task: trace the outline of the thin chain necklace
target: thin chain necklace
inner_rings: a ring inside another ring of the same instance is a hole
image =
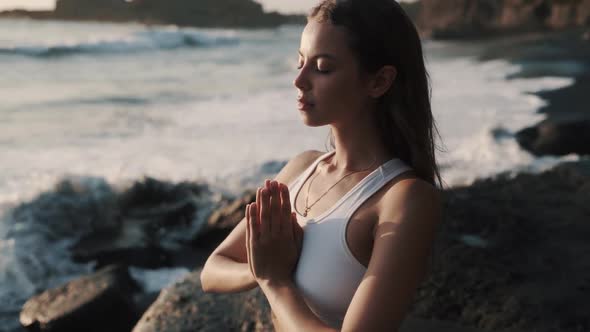
[[[312,184],[315,179],[319,174],[319,172],[317,172],[315,176],[310,180],[307,192],[305,203],[305,210],[303,214],[304,217],[307,217],[307,215],[310,209],[320,200],[334,187],[339,183],[345,178],[355,173],[357,173],[365,171],[371,168],[375,163],[377,159],[376,156],[372,164],[366,168],[358,171],[353,171],[348,173],[331,186],[317,199],[310,205],[308,204],[309,196],[310,189]]]

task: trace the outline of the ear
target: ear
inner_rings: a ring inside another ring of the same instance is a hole
[[[389,90],[393,84],[396,78],[397,74],[397,70],[394,66],[390,65],[384,66],[374,75],[369,88],[369,96],[374,98],[378,98],[385,94]]]

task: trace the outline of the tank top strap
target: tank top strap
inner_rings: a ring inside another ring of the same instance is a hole
[[[340,208],[348,218],[355,212],[357,208],[391,180],[406,171],[413,170],[405,163],[399,159],[395,158],[390,160],[379,167],[379,169],[370,176],[365,183],[352,193]]]
[[[294,206],[294,199],[301,188],[303,184],[303,180],[309,177],[311,173],[315,170],[316,167],[321,161],[326,159],[336,151],[331,151],[326,153],[325,153],[320,156],[288,185],[289,190],[290,194],[291,206]]]

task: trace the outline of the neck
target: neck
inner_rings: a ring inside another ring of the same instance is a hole
[[[367,171],[371,171],[394,157],[387,149],[380,138],[378,128],[370,112],[364,112],[366,119],[356,119],[348,124],[331,125],[332,133],[334,137],[335,153],[328,162],[327,171],[329,173],[342,174],[365,169],[369,167]]]

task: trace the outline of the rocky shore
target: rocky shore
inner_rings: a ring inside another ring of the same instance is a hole
[[[542,174],[501,175],[492,179],[481,180],[468,187],[453,188],[445,191],[445,217],[438,234],[431,273],[418,290],[414,306],[403,331],[589,331],[590,320],[586,313],[590,311],[590,264],[581,258],[590,252],[590,164],[589,160],[563,164]],[[250,191],[239,197],[208,201],[217,208],[205,211],[207,224],[174,247],[166,243],[164,236],[156,237],[153,229],[185,230],[205,206],[197,204],[207,193],[206,186],[185,183],[173,184],[150,179],[97,201],[88,201],[81,187],[71,191],[64,182],[52,193],[45,194],[43,199],[28,203],[27,210],[41,205],[46,209],[56,209],[47,205],[48,196],[68,194],[88,202],[76,211],[77,219],[94,220],[96,229],[71,248],[72,257],[80,256],[80,247],[86,247],[84,259],[101,261],[95,273],[42,292],[25,302],[20,317],[21,324],[29,331],[197,331],[272,331],[267,302],[258,290],[235,294],[208,294],[201,291],[199,280],[200,268],[208,255],[241,218],[244,206],[254,198]],[[149,266],[185,266],[193,271],[181,280],[157,293],[146,291],[129,275],[128,267]],[[102,236],[104,228],[116,236]],[[140,216],[135,213],[141,208],[149,211]],[[134,239],[152,239],[142,242]],[[160,252],[164,259],[153,252]]]
[[[549,155],[560,156],[569,154],[590,155],[590,105],[587,100],[587,95],[590,90],[590,40],[584,36],[584,29],[574,28],[562,31],[554,31],[541,34],[535,33],[516,35],[511,37],[495,38],[488,39],[479,43],[484,44],[479,57],[482,61],[497,59],[507,60],[520,66],[521,70],[506,79],[541,77],[545,76],[572,78],[575,82],[571,85],[557,90],[543,91],[534,93],[548,103],[537,111],[545,115],[545,119],[515,133],[515,137],[522,148],[537,156]]]
[[[574,27],[590,27],[590,1],[586,0],[491,0],[421,0],[420,2],[409,6],[416,23],[425,35],[438,39],[479,39],[492,36],[505,36],[524,33],[557,31]]]
[[[443,26],[433,20],[432,35],[439,38],[489,37],[480,55],[481,60],[500,58],[522,65],[522,71],[509,78],[552,76],[575,77],[575,84],[562,89],[537,93],[549,103],[539,111],[546,115],[546,120],[516,133],[515,137],[523,148],[537,155],[578,154],[581,161],[563,163],[541,174],[500,175],[478,181],[469,186],[446,189],[444,193],[444,220],[438,232],[430,274],[417,291],[415,302],[401,331],[506,332],[590,332],[590,262],[584,259],[590,252],[590,134],[590,112],[586,98],[590,87],[590,42],[586,35],[588,1],[448,1],[448,7],[440,7],[444,2],[423,0],[423,4],[445,13],[446,8],[465,8],[461,15],[455,14]],[[239,294],[203,294],[199,281],[200,269],[210,253],[243,216],[244,206],[255,199],[250,187],[237,197],[213,196],[206,183],[189,182],[172,183],[147,178],[122,189],[103,182],[91,185],[70,180],[59,182],[54,189],[12,210],[16,222],[35,216],[34,220],[53,237],[69,237],[78,239],[68,249],[75,262],[95,262],[95,272],[50,289],[41,290],[24,304],[19,319],[25,331],[272,331],[267,300],[257,289]],[[181,267],[192,271],[179,281],[157,292],[143,286],[129,273],[132,267],[158,268]],[[183,21],[172,13],[173,4],[167,17],[141,16],[143,22],[186,22],[179,25],[206,24]],[[83,13],[67,14],[67,7],[59,7],[62,19],[79,19]],[[100,20],[129,20],[124,9],[115,19],[105,11]],[[132,1],[147,13],[157,1]],[[527,13],[539,14],[526,21],[521,30],[515,23]],[[32,13],[42,19],[57,17],[54,12]],[[223,24],[250,24],[228,18]],[[509,15],[506,6],[517,6],[519,10]],[[424,15],[417,6],[413,15]]]

